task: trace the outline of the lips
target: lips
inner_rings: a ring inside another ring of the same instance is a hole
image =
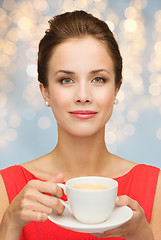
[[[78,119],[90,119],[94,117],[97,113],[97,112],[89,110],[80,110],[76,111],[73,111],[69,113],[74,117]]]

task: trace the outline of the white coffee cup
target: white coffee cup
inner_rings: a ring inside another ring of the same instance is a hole
[[[58,184],[64,191],[67,196],[68,200],[67,202],[64,201],[60,199],[60,200],[64,206],[68,208],[75,218],[80,222],[90,224],[95,224],[103,222],[108,219],[114,207],[116,199],[118,186],[118,182],[110,178],[102,177],[90,176],[86,176],[88,177],[83,177],[73,178],[69,180],[64,184],[66,185],[62,184],[58,183]],[[84,188],[85,185],[103,186],[107,188],[105,189],[101,189],[97,190],[93,189],[79,189],[72,187],[76,185],[78,185]]]

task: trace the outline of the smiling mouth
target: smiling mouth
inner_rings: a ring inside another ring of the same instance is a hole
[[[74,117],[78,119],[90,119],[94,117],[97,113],[98,112],[86,110],[85,111],[81,110],[82,111],[73,111],[69,113]]]

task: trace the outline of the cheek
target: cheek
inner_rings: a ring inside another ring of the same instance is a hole
[[[57,89],[58,90],[53,91],[51,95],[52,97],[50,98],[51,104],[52,107],[53,105],[53,108],[59,107],[57,108],[62,108],[68,105],[71,100],[71,95],[66,92],[62,91],[61,91]]]
[[[112,90],[110,91],[101,91],[99,92],[101,93],[97,92],[97,103],[104,108],[106,108],[110,106],[113,106],[114,99],[114,95]]]

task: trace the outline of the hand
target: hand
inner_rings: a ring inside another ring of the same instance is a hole
[[[48,217],[52,212],[53,209],[57,211],[59,213],[57,214],[62,214],[64,210],[64,206],[60,203],[59,199],[62,195],[63,193],[61,188],[55,183],[64,181],[64,177],[61,173],[49,181],[46,182],[38,180],[32,180],[27,183],[27,184],[18,195],[17,195],[9,206],[5,213],[8,217],[10,223],[16,227],[22,227],[26,225],[31,221],[35,221],[42,222],[46,221]],[[55,197],[46,194],[44,193],[53,194]]]
[[[138,202],[134,200],[127,196],[121,196],[117,199],[116,204],[116,206],[126,206],[130,207],[133,211],[133,216],[129,221],[125,223],[121,226],[117,227],[117,228],[106,231],[103,233],[98,233],[92,234],[95,236],[99,238],[112,237],[117,237],[124,238],[130,240],[141,240],[145,239],[148,240],[152,240],[154,239],[153,236],[150,226],[145,217],[144,212],[144,211],[138,203]]]

